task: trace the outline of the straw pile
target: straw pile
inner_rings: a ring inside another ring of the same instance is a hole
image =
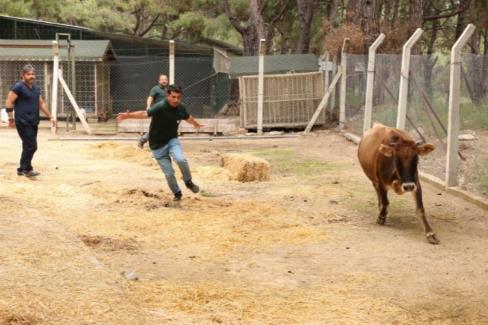
[[[118,278],[101,263],[81,241],[56,222],[47,219],[35,210],[22,206],[23,203],[4,198],[7,203],[3,211],[2,221],[0,225],[0,238],[2,238],[2,249],[0,253],[2,264],[0,275],[0,292],[4,293],[0,298],[0,324],[125,324],[137,324],[143,322],[145,317],[137,306],[126,297],[125,290],[119,283]]]
[[[264,181],[269,180],[270,164],[266,160],[246,154],[223,154],[220,161],[220,165],[230,171],[232,179],[242,182]]]

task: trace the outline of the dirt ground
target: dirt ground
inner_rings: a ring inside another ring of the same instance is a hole
[[[34,165],[42,174],[36,181],[17,176],[15,170],[20,153],[20,142],[14,130],[0,128],[0,293],[0,324],[211,324],[359,324],[477,324],[488,323],[488,212],[424,184],[424,200],[429,219],[441,242],[437,247],[426,242],[421,225],[415,216],[413,197],[390,195],[391,210],[385,226],[376,225],[376,194],[357,163],[355,146],[333,132],[324,132],[297,138],[258,140],[184,140],[183,145],[196,181],[202,188],[200,195],[185,191],[182,204],[173,204],[162,173],[147,152],[137,148],[135,142],[70,142],[48,141],[48,130],[42,130]],[[229,180],[229,173],[218,166],[219,153],[244,151],[266,159],[271,163],[271,181],[256,183],[241,183]]]

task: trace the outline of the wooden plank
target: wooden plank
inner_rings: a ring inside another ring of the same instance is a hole
[[[204,127],[200,129],[196,129],[189,124],[183,121],[180,123],[179,132],[182,133],[226,133],[237,132],[239,129],[239,118],[227,118],[223,119],[197,119]],[[134,133],[146,132],[149,130],[150,120],[149,118],[147,119],[131,119],[122,121],[118,124],[118,128],[119,132]]]
[[[312,118],[308,124],[304,132],[306,134],[310,132],[322,110],[327,104],[329,98],[332,91],[335,87],[338,81],[341,76],[343,77],[341,68],[340,70],[339,68],[338,72],[331,83],[328,90],[325,94],[319,105]]]
[[[79,107],[71,92],[66,83],[61,73],[60,72],[58,78],[71,103],[81,122],[85,130],[88,134],[92,134],[90,127],[87,122],[84,116],[81,112]]]

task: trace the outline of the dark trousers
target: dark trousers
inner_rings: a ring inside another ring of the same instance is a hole
[[[29,125],[23,124],[16,124],[16,128],[19,135],[22,141],[22,148],[23,148],[20,161],[20,165],[17,171],[24,171],[28,172],[34,170],[31,163],[34,155],[37,149],[37,140],[38,126]]]

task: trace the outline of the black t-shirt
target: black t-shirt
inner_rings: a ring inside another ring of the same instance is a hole
[[[181,104],[176,107],[170,106],[166,99],[153,105],[148,111],[148,116],[152,118],[149,129],[149,145],[152,150],[155,150],[164,146],[172,139],[178,137],[178,128],[180,120],[187,120],[190,116],[183,105]]]
[[[31,89],[24,81],[19,81],[10,89],[18,96],[14,104],[15,114],[15,120],[16,124],[31,125],[35,126],[39,124],[39,100],[41,93],[41,88],[33,84]]]

